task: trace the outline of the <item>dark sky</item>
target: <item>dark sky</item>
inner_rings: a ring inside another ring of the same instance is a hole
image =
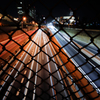
[[[98,21],[100,21],[100,8],[99,4],[100,4],[98,0],[97,1],[95,0],[24,0],[29,7],[29,3],[33,8],[35,5],[36,10],[40,15],[47,16],[49,15],[50,17],[52,16],[57,17],[61,16],[65,16],[69,15],[71,9],[74,10],[75,13],[74,14],[75,16],[80,18],[81,19],[86,18],[84,19],[90,20],[94,20],[94,19]],[[8,13],[6,14],[9,14],[15,17],[19,16],[18,15],[17,12],[17,8],[16,1],[19,1],[17,0],[2,0],[0,4],[0,12],[2,13],[5,8],[7,10],[4,10]]]

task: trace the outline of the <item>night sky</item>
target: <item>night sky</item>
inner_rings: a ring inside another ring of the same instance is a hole
[[[100,4],[98,0],[97,1],[95,0],[25,0],[26,3],[29,7],[29,5],[36,8],[37,13],[38,13],[43,16],[48,16],[49,14],[51,18],[51,15],[55,17],[64,16],[68,16],[70,14],[70,10],[72,10],[76,13],[74,13],[75,16],[80,18],[81,20],[85,18],[85,19],[89,20],[93,20],[100,21],[100,8],[99,4]],[[18,17],[17,10],[17,8],[16,1],[19,1],[17,0],[2,0],[0,4],[0,13],[3,13],[3,10],[8,14],[12,15],[14,17]]]

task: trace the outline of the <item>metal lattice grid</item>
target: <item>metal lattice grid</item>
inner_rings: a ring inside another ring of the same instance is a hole
[[[32,100],[30,99],[37,100],[67,100],[65,99],[72,100],[89,100],[91,99],[96,100],[100,100],[100,84],[99,86],[100,78],[100,49],[99,45],[100,41],[100,30],[98,29],[99,25],[99,18],[100,12],[98,14],[99,8],[93,5],[94,2],[89,0],[78,2],[80,3],[74,3],[77,1],[73,1],[73,5],[70,1],[63,0],[55,1],[52,5],[52,1],[38,0],[30,1],[32,0],[26,1],[19,1],[9,0],[5,6],[0,8],[0,23],[0,99],[14,100],[15,99]],[[18,15],[19,19],[15,18],[10,15],[11,5],[13,8],[16,3]],[[66,12],[70,10],[70,16],[57,16],[61,12],[63,13],[62,9],[66,11]],[[81,13],[88,14],[83,19],[78,17]],[[38,12],[39,8],[42,13],[46,11],[45,16],[40,16]],[[90,15],[94,12],[95,13],[90,19],[86,19]],[[59,11],[57,11],[60,6],[62,7]],[[48,21],[52,18],[51,22],[47,23]],[[87,12],[90,11],[89,15]],[[34,5],[37,7],[35,9]],[[83,10],[86,9],[87,11]]]

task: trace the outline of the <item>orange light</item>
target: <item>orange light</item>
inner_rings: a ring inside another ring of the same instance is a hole
[[[37,22],[36,25],[38,25]]]
[[[35,24],[34,20],[33,22],[32,20],[32,24]]]
[[[26,17],[23,17],[23,21],[26,21]]]
[[[2,23],[0,21],[0,26],[2,26]]]

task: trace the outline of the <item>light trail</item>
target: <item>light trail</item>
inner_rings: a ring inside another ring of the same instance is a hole
[[[36,99],[36,93],[38,96],[39,88],[38,90],[37,85],[41,83],[41,79],[39,79],[39,76],[45,80],[41,86],[39,87],[44,90],[43,91],[47,90],[42,87],[42,86],[46,85],[47,88],[50,88],[49,92],[48,90],[46,96],[49,97],[48,94],[53,98],[57,100],[60,95],[55,92],[58,91],[64,91],[61,94],[65,97],[69,96],[68,95],[63,86],[64,82],[61,80],[61,76],[56,64],[52,62],[50,62],[49,61],[49,59],[48,55],[52,57],[55,52],[53,47],[51,43],[45,45],[49,40],[48,36],[43,32],[40,30],[38,30],[38,31],[35,36],[34,36],[32,40],[35,42],[30,41],[28,45],[25,49],[25,51],[26,51],[34,57],[34,59],[29,56],[28,55],[26,52],[22,52],[24,53],[20,54],[20,58],[19,60],[9,74],[9,75],[6,79],[4,83],[0,89],[1,90],[7,83],[8,80],[10,84],[5,91],[5,95],[3,96],[3,100],[7,99],[11,93],[13,90],[14,92],[14,87],[15,85],[18,89],[17,92],[15,91],[16,92],[16,96],[20,96],[22,93],[23,91],[24,97],[21,99],[26,100],[28,97],[30,88],[32,88],[32,92],[31,96],[33,97],[30,97],[34,100]],[[55,87],[54,84],[56,84],[55,80],[52,75],[53,71],[56,71],[54,75],[59,82]],[[17,85],[19,81],[22,84],[24,84],[25,80],[26,82],[25,86],[20,87],[20,83],[19,85]],[[24,62],[26,65],[27,61],[29,64],[27,66],[28,70],[25,68],[24,70]],[[41,69],[41,65],[43,65],[48,62],[49,62],[49,63],[45,65],[43,69]],[[31,77],[33,73],[34,71],[35,73],[35,75],[31,81]],[[41,47],[44,46],[44,49],[43,47],[41,53],[40,51],[40,47]],[[55,58],[52,58],[52,61],[56,62]],[[15,79],[13,80],[9,79],[12,77],[10,77],[11,76]],[[20,75],[20,72],[23,73],[23,75]],[[20,61],[20,59],[23,62],[22,64]],[[40,53],[37,55],[36,55],[39,51]],[[26,80],[26,76],[28,80],[27,82]],[[47,85],[49,84],[51,87],[51,88]],[[47,76],[44,76],[44,74],[47,75]],[[48,81],[46,78],[48,77]],[[32,62],[29,61],[33,60],[32,61]],[[22,69],[23,71],[23,72],[21,71]],[[23,76],[24,74],[25,76],[25,77]],[[31,82],[32,80],[33,82],[33,83]],[[48,75],[51,74],[50,76]],[[44,96],[43,98],[45,98]],[[41,94],[41,91],[40,92]]]
[[[48,70],[51,74],[50,63],[47,64],[48,68]],[[51,86],[54,87],[53,84],[53,80],[51,76],[50,77]],[[44,44],[47,42],[45,37],[43,33],[43,36]],[[52,87],[52,91],[54,97],[55,94],[55,91]],[[47,44],[45,47],[45,51],[48,55],[47,51],[46,46],[47,48]],[[48,56],[46,56],[47,62],[49,61]],[[54,98],[56,99],[55,96]]]
[[[60,74],[56,64],[54,62],[54,66],[57,72],[59,78],[58,78],[61,83],[63,84],[63,82],[61,79],[61,75]],[[50,51],[50,56],[53,57],[53,53],[52,52],[50,47],[49,44],[47,45]],[[65,96],[67,96],[67,94],[65,90],[64,91]],[[57,63],[54,58],[52,58],[53,61]],[[53,50],[55,49],[53,47],[50,42],[50,45],[51,45]],[[63,90],[64,88],[64,86],[62,85],[61,84],[62,88]],[[48,55],[49,53],[45,50]],[[49,40],[46,40],[47,43]],[[48,59],[48,61],[49,61],[49,60]],[[49,67],[50,69],[50,66]]]
[[[78,61],[76,62],[74,58],[72,58],[71,54],[64,48],[63,48],[64,52],[68,55],[69,59],[70,57],[72,61],[78,69],[90,83],[95,89],[97,92],[98,93],[100,93],[100,89],[98,87],[93,81],[81,67],[79,67]],[[53,34],[57,31],[59,30],[53,26],[51,22],[50,24],[47,25],[48,29],[49,27],[50,29],[53,33]],[[61,40],[63,40],[65,39],[63,38],[67,39],[68,42],[70,42],[70,37],[66,35],[65,37],[65,35],[63,36],[59,35],[62,33],[57,34],[58,36],[59,37],[60,37]],[[92,60],[93,60],[99,64],[100,62],[100,61],[97,61],[99,60],[95,57],[93,57]],[[58,40],[58,37],[57,39],[56,37],[57,41],[58,41],[59,41],[59,42],[61,46],[62,48],[63,46],[60,42],[62,42]],[[88,52],[84,51],[87,55],[87,52],[89,57],[90,55],[91,53],[88,53],[89,51]],[[99,70],[97,67],[96,69],[99,71]],[[75,50],[72,48],[70,48],[74,50],[73,51]],[[94,54],[91,55],[92,57]],[[80,56],[84,58],[83,59],[85,58],[82,56]],[[77,44],[76,44],[76,45],[80,46]],[[92,64],[93,66],[95,65],[93,64]],[[81,51],[83,52],[82,49]],[[79,48],[80,48],[80,47],[79,46]]]
[[[9,91],[10,91],[12,87],[13,83],[14,85],[15,80],[13,82],[11,82],[11,83],[7,90],[3,99],[5,100],[9,94],[8,90]],[[22,68],[23,67],[23,63],[21,63],[20,67],[19,67],[17,72],[16,73],[14,77],[14,79],[16,79],[16,78],[18,74]],[[14,69],[10,72],[12,73],[8,76],[3,85],[0,89],[0,91],[10,77],[11,74],[13,73]],[[30,51],[32,47],[31,43],[32,45],[32,41],[31,41],[26,50],[29,48],[28,52],[30,52]],[[24,63],[26,59],[28,55],[29,54],[26,54],[24,59],[23,60]],[[21,60],[25,53],[26,52],[24,52],[20,59]],[[19,60],[15,66],[15,68],[16,68],[19,62]],[[29,49],[30,44],[31,46]],[[34,39],[34,38],[33,37],[33,39]]]
[[[26,86],[24,91],[24,94],[25,95],[24,97],[23,100],[25,100],[26,99],[26,95],[28,91],[28,87],[29,87],[29,81],[26,83]],[[34,67],[34,60],[32,61],[32,63],[31,63],[31,68],[30,69],[31,69],[28,76],[28,79],[30,79],[31,78],[32,71],[31,70],[33,70],[33,67]],[[34,41],[36,41],[36,40],[39,41],[39,39],[38,39],[38,34],[39,32],[35,36],[34,38],[36,39]],[[36,52],[37,52],[37,45],[33,56],[36,55]],[[34,43],[31,45],[34,46]],[[34,58],[34,59],[36,59]],[[34,99],[33,100],[34,100]]]

